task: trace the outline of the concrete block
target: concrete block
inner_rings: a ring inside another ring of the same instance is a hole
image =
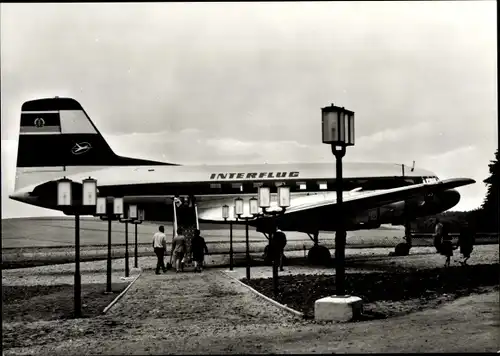
[[[361,314],[362,310],[362,302],[361,298],[353,296],[330,296],[316,300],[315,304],[314,317],[316,321],[330,321],[343,322],[353,320]]]

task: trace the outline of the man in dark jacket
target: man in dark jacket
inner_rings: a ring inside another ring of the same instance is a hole
[[[435,231],[433,237],[434,235],[434,245],[436,249],[437,253],[441,253],[442,236],[443,224],[438,220],[440,219],[436,218],[435,223]]]
[[[204,238],[200,236],[200,230],[196,229],[193,237],[191,243],[192,252],[195,268],[195,272],[201,272],[203,266],[204,260],[204,254],[209,252]]]
[[[284,249],[287,243],[286,236],[280,229],[277,229],[273,236],[273,242],[272,240],[273,246],[272,250],[273,254],[273,261],[275,258],[278,262],[279,260],[280,271],[284,271],[283,266]]]

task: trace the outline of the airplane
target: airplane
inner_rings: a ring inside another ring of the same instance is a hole
[[[336,231],[339,211],[336,202],[335,165],[327,163],[256,164],[226,165],[186,165],[120,156],[115,154],[79,102],[72,98],[55,97],[31,100],[22,103],[16,172],[15,191],[9,197],[17,201],[70,214],[67,208],[57,206],[57,180],[64,177],[72,180],[74,199],[77,204],[82,199],[82,180],[89,177],[96,179],[99,196],[112,197],[123,197],[125,204],[137,204],[144,210],[147,221],[174,221],[172,205],[176,197],[188,197],[196,203],[198,222],[242,224],[246,222],[267,237],[279,227],[282,231],[295,231],[308,234],[314,244],[309,253],[315,256],[325,256],[319,245],[319,231]],[[406,242],[396,246],[396,254],[407,255],[411,247],[411,235],[409,224],[413,219],[446,211],[459,203],[460,195],[456,188],[475,183],[474,179],[466,178],[439,179],[432,171],[393,163],[356,163],[344,162],[342,183],[344,227],[347,231],[379,228],[381,224],[404,225],[406,229]],[[270,187],[272,197],[269,212],[278,212],[282,210],[277,205],[277,187],[283,185],[290,187],[290,206],[275,216],[249,216],[248,198],[256,197],[259,185]],[[244,215],[248,220],[238,219],[234,214],[234,200],[239,197],[245,200]],[[228,205],[230,217],[226,220],[222,217],[222,205]]]

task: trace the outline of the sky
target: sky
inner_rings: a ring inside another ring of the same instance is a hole
[[[7,196],[13,191],[21,104],[25,101],[42,97],[69,96],[79,101],[115,152],[121,155],[185,164],[305,162],[335,162],[329,147],[321,142],[321,108],[332,103],[356,112],[356,146],[348,148],[345,161],[367,161],[412,164],[435,172],[439,178],[468,177],[477,180],[477,184],[459,189],[463,199],[453,210],[470,210],[480,206],[486,193],[484,180],[488,175],[488,164],[498,146],[496,1],[387,2],[167,3],[130,3],[0,4],[1,91],[2,217],[60,215],[55,212],[12,201]]]

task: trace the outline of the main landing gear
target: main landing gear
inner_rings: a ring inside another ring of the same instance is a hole
[[[319,232],[312,233],[312,237],[310,233],[308,233],[309,238],[310,237],[314,244],[309,251],[307,257],[307,261],[309,265],[320,266],[325,266],[331,264],[331,255],[329,250],[327,247],[319,245],[318,240]]]
[[[410,221],[406,221],[405,226],[405,236],[404,238],[406,242],[404,243],[400,243],[395,247],[395,251],[390,253],[389,255],[392,256],[405,256],[409,255],[409,252],[412,246],[412,242],[411,227]]]

